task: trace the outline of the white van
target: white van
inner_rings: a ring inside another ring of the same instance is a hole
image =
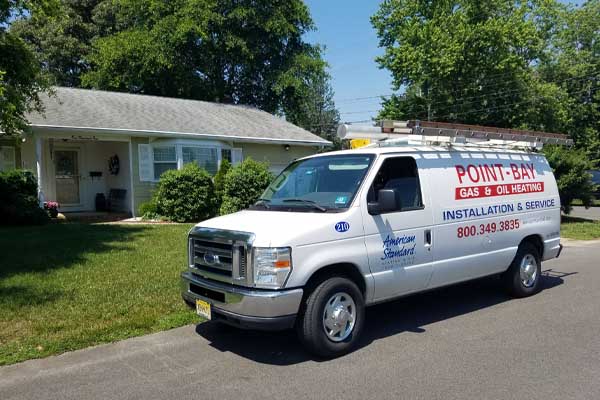
[[[350,351],[363,330],[366,306],[435,288],[500,273],[505,286],[516,298],[532,295],[540,289],[541,261],[560,256],[560,200],[552,170],[542,154],[485,143],[433,143],[422,136],[415,143],[413,139],[389,140],[359,149],[326,153],[294,161],[279,175],[250,209],[204,221],[189,232],[189,268],[182,276],[182,293],[184,300],[205,318],[245,328],[266,329],[296,328],[300,338],[310,351],[327,358]]]

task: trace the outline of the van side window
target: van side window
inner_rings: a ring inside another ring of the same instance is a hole
[[[423,205],[417,167],[415,160],[410,157],[397,157],[386,159],[377,174],[369,190],[367,198],[367,202],[374,202],[378,201],[378,191],[381,189],[392,189],[400,193],[400,203],[396,211],[407,211],[417,209],[422,209]]]

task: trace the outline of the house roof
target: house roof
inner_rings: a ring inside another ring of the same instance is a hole
[[[27,117],[32,127],[53,128],[62,128],[73,130],[119,133],[129,135],[178,136],[201,137],[241,141],[274,141],[278,143],[328,145],[330,142],[278,117],[250,106],[224,104],[193,100],[93,90],[56,87],[54,95],[40,95],[45,108],[43,113],[32,113]]]

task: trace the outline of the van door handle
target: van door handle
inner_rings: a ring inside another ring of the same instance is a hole
[[[427,247],[431,246],[432,242],[432,238],[431,231],[430,229],[426,229],[424,233],[424,239],[426,248]]]

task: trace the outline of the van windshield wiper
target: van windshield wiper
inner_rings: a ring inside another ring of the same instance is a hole
[[[320,211],[325,212],[328,210],[317,203],[314,201],[306,199],[294,198],[291,199],[285,199],[281,201],[284,202],[300,202],[311,206],[316,209]]]
[[[254,206],[255,205],[261,205],[265,207],[266,209],[270,209],[270,205],[269,204],[271,200],[270,199],[260,198],[255,202]]]

